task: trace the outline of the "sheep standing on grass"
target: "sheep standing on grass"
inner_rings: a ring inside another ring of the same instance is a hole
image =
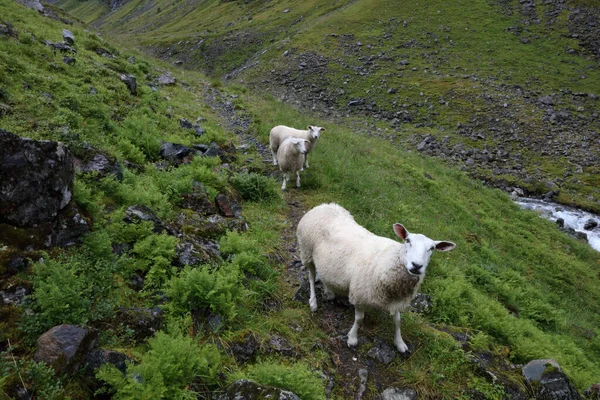
[[[304,167],[309,169],[308,160],[308,153],[310,153],[316,144],[321,132],[326,130],[324,127],[312,126],[309,125],[307,130],[300,130],[281,125],[273,127],[270,133],[269,141],[270,143],[270,147],[273,157],[273,165],[278,165],[277,155],[278,149],[286,138],[291,137],[296,137],[309,141],[307,148],[307,153],[304,162]]]
[[[357,224],[351,214],[341,206],[333,203],[317,206],[304,215],[297,226],[297,237],[301,260],[309,272],[310,296],[309,304],[313,312],[317,310],[317,302],[315,290],[315,276],[317,271],[325,288],[326,299],[331,300],[337,295],[347,295],[350,301],[355,307],[355,322],[348,334],[348,346],[355,346],[358,342],[357,332],[367,306],[387,310],[392,315],[395,326],[394,344],[402,354],[409,349],[400,335],[400,312],[407,308],[420,287],[433,250],[444,251],[452,250],[457,245],[447,241],[434,241],[421,234],[410,234],[402,224],[394,224],[393,229],[397,236],[404,240],[404,243],[378,236]]]
[[[290,179],[290,174],[296,172],[296,186],[300,187],[300,173],[303,169],[302,167],[306,156],[308,141],[304,139],[293,137],[288,137],[280,144],[277,154],[277,158],[280,170],[282,171],[284,176],[283,179],[282,190],[286,190],[286,184]]]

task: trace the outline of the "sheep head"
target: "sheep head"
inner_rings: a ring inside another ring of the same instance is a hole
[[[304,154],[306,154],[308,150],[308,144],[311,143],[307,140],[293,137],[290,140],[299,153]]]
[[[319,138],[321,132],[326,130],[325,129],[324,127],[312,126],[309,125],[308,127],[308,131],[309,129],[311,139],[316,140]]]
[[[398,223],[393,225],[394,233],[404,241],[405,266],[409,274],[418,276],[424,274],[432,254],[434,250],[441,251],[449,251],[457,247],[454,243],[447,241],[435,241],[422,234],[412,234],[402,225]]]

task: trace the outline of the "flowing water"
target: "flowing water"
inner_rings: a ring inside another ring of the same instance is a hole
[[[564,227],[573,229],[578,232],[584,232],[587,236],[590,246],[600,252],[600,225],[592,230],[585,230],[584,226],[591,218],[600,224],[600,216],[577,209],[538,199],[526,198],[521,197],[514,201],[522,208],[528,209],[540,214],[543,217],[556,222],[561,217],[564,221]]]

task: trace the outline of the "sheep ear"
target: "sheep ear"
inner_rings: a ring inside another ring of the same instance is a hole
[[[323,127],[320,128],[321,131],[325,131],[326,129]]]
[[[455,248],[456,246],[456,244],[452,242],[444,241],[439,241],[435,242],[435,249],[438,251],[449,251]]]
[[[308,125],[307,129],[308,127],[308,130],[313,130],[313,127],[310,125]]]
[[[405,240],[409,233],[404,226],[398,223],[397,223],[393,225],[394,232],[395,232],[397,236],[404,240]]]

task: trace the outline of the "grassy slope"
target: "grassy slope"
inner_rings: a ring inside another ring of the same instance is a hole
[[[254,119],[254,132],[264,144],[269,128],[276,124],[305,125],[313,122],[328,128],[303,179],[303,190],[291,192],[309,207],[328,201],[339,202],[353,213],[357,221],[378,234],[392,237],[391,223],[402,222],[411,230],[458,243],[457,251],[435,255],[423,290],[432,295],[436,306],[427,318],[408,314],[403,325],[404,337],[418,349],[408,361],[395,360],[389,371],[403,369],[403,374],[394,378],[431,398],[467,396],[467,388],[487,389],[488,398],[495,398],[493,388],[479,382],[461,350],[447,336],[434,333],[427,323],[464,327],[496,352],[507,351],[515,362],[525,362],[532,358],[554,357],[582,390],[600,376],[600,317],[597,313],[600,256],[585,245],[561,234],[554,226],[532,214],[519,210],[507,197],[431,160],[390,146],[387,142],[355,134],[349,129],[305,116],[270,98],[257,97],[236,86],[236,107]],[[15,26],[20,39],[0,39],[0,83],[4,89],[2,101],[10,105],[12,112],[0,119],[1,127],[32,138],[62,140],[73,146],[87,141],[123,160],[128,159],[144,166],[140,173],[130,173],[122,185],[78,177],[77,184],[88,189],[75,198],[96,211],[95,233],[111,232],[124,207],[138,202],[154,207],[166,220],[176,216],[179,194],[187,190],[192,177],[219,188],[226,184],[198,165],[161,172],[153,165],[157,150],[148,144],[158,138],[186,143],[198,142],[190,132],[179,128],[179,116],[192,120],[202,115],[209,133],[202,141],[236,140],[201,98],[206,85],[202,76],[189,72],[176,76],[192,83],[188,87],[161,88],[157,93],[143,84],[146,73],[158,74],[152,63],[139,58],[134,65],[125,61],[133,52],[120,53],[115,60],[104,59],[91,50],[99,46],[118,52],[112,46],[77,26],[71,28],[76,36],[78,51],[76,66],[63,65],[62,55],[51,52],[41,41],[47,39],[59,42],[62,25],[10,4],[0,8],[3,18]],[[281,278],[271,277],[242,303],[238,315],[220,335],[198,336],[199,342],[214,341],[230,344],[250,332],[265,340],[276,331],[298,348],[305,362],[315,368],[334,369],[325,352],[313,350],[313,344],[327,338],[316,326],[307,306],[290,301],[293,291]],[[261,252],[274,255],[281,252],[279,238],[287,229],[287,207],[278,202],[273,204],[247,203],[243,208],[252,228],[247,237],[258,242]],[[123,283],[113,293],[121,305],[153,305],[151,292],[134,293]],[[16,352],[26,359],[32,347],[15,330],[14,321],[3,320],[2,340],[11,339]],[[104,347],[121,349],[132,355],[133,344],[118,328],[107,330],[100,343]],[[140,96],[131,96],[116,74],[116,70],[137,75]],[[375,327],[365,329],[391,341],[391,320],[381,314]],[[265,312],[261,305],[264,297],[274,298],[281,306],[280,310]],[[234,374],[244,370],[224,355],[223,369]],[[82,396],[74,380],[65,384],[65,393]],[[128,271],[115,271],[115,281],[124,282]],[[288,323],[297,320],[302,328],[301,334]],[[96,97],[88,94],[90,85],[99,90]],[[29,339],[40,333],[32,328]],[[52,101],[40,94],[52,93]],[[29,279],[25,273],[17,279]]]
[[[510,143],[489,134],[486,121],[479,129],[487,138],[476,142],[456,133],[456,123],[465,124],[475,117],[499,119],[491,127],[498,128],[508,136],[512,126],[516,125],[525,139],[544,144],[551,125],[543,121],[544,113],[534,101],[538,96],[569,90],[573,93],[587,93],[600,86],[600,75],[596,62],[566,31],[567,10],[561,11],[551,24],[548,5],[538,4],[537,9],[540,24],[525,24],[518,1],[505,3],[503,10],[512,10],[503,14],[499,5],[489,1],[412,1],[399,3],[392,1],[292,1],[239,3],[214,1],[187,2],[134,0],[96,22],[103,30],[117,34],[120,40],[135,43],[153,52],[184,60],[190,66],[197,65],[217,75],[227,74],[251,60],[258,59],[262,62],[245,71],[241,77],[260,86],[272,78],[271,71],[290,71],[293,77],[298,71],[282,53],[289,49],[295,55],[315,51],[330,59],[325,72],[301,79],[312,79],[319,87],[328,86],[334,93],[334,100],[342,110],[353,99],[364,98],[386,111],[398,112],[401,104],[415,118],[414,123],[401,125],[400,138],[409,138],[414,134],[451,135],[450,146],[459,143],[479,148],[487,144],[491,148],[501,147],[512,153],[522,153],[525,170],[537,180],[558,180],[562,190],[559,200],[597,210],[598,204],[597,166],[591,165],[573,177],[574,169],[563,157],[549,156],[526,150],[521,142]],[[567,96],[554,108],[591,120],[587,133],[567,128],[570,137],[589,141],[600,129],[597,119],[591,117],[598,105],[592,100],[581,102]],[[516,181],[509,173],[493,174],[488,170],[476,170],[476,175],[492,180],[513,182],[534,192],[546,190],[520,179]],[[87,20],[89,4],[94,1],[75,7],[69,2],[66,7]],[[375,59],[368,75],[363,75],[364,59],[374,55]],[[349,46],[359,41],[364,45],[359,50],[349,51]],[[392,96],[387,93],[388,88],[398,88],[398,93]],[[402,59],[409,60],[409,66],[398,65]],[[352,35],[348,38],[330,35]],[[380,127],[389,128],[384,122]]]

